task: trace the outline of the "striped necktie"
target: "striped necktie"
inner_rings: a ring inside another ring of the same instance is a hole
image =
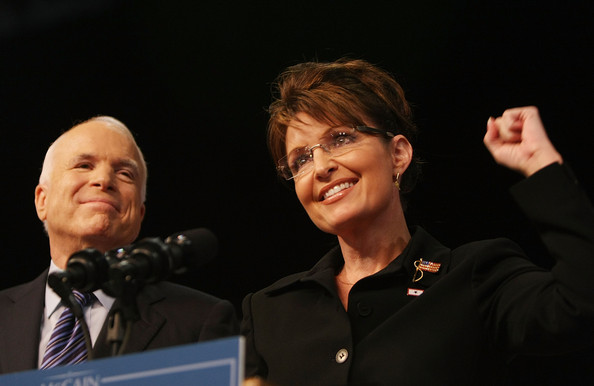
[[[57,366],[75,364],[85,361],[88,355],[87,350],[85,345],[84,334],[79,320],[75,320],[75,317],[70,308],[66,307],[55,326],[47,346],[40,369],[52,368]],[[96,299],[93,294],[83,293],[73,290],[74,295],[81,308],[91,304]]]

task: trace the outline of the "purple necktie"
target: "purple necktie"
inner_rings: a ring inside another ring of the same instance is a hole
[[[65,365],[76,364],[85,361],[88,355],[85,343],[84,334],[79,320],[76,320],[70,308],[66,307],[55,326],[47,346],[40,369],[45,369]],[[93,294],[81,293],[75,290],[72,291],[81,308],[93,301],[95,298]]]

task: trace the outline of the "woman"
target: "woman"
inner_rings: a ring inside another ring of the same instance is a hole
[[[547,137],[536,107],[509,109],[500,118],[489,118],[484,142],[496,161],[529,177],[513,188],[512,194],[540,230],[543,241],[558,262],[550,272],[531,264],[517,244],[505,239],[474,242],[452,250],[441,245],[420,227],[407,227],[401,194],[412,189],[418,169],[411,142],[416,134],[410,111],[399,83],[378,68],[362,60],[343,60],[331,63],[305,63],[288,68],[278,79],[279,98],[270,105],[269,146],[280,175],[293,183],[298,198],[317,228],[337,236],[339,245],[327,253],[311,270],[289,276],[244,299],[242,330],[246,338],[246,376],[266,379],[273,384],[334,385],[359,384],[437,385],[492,384],[500,380],[502,366],[514,353],[552,354],[591,345],[594,314],[594,286],[590,278],[594,270],[594,211]]]

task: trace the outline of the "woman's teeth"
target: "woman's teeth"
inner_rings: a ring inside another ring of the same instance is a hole
[[[332,188],[324,194],[324,199],[326,199],[334,195],[343,190],[353,186],[354,184],[349,182],[347,183],[342,183]]]

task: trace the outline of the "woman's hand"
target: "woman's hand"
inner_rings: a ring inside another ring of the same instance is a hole
[[[484,138],[484,143],[497,163],[519,172],[527,177],[546,166],[556,162],[562,163],[563,159],[549,140],[536,107],[530,106],[505,110],[501,117],[496,118],[490,117],[487,123],[487,132]]]

